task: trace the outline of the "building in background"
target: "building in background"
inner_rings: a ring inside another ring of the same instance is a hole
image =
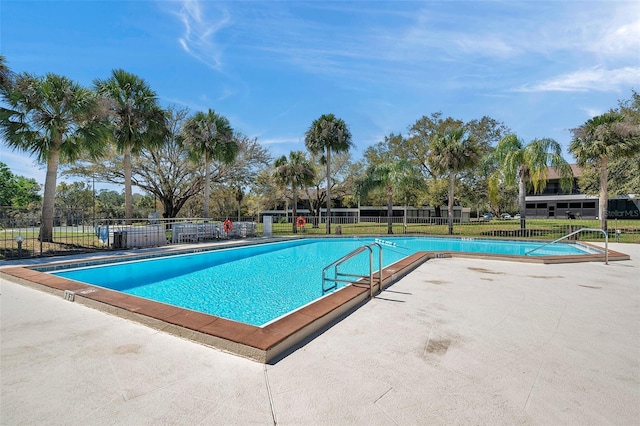
[[[379,222],[387,219],[387,206],[361,206],[354,208],[331,207],[331,213],[332,221],[339,223]],[[446,207],[441,208],[441,215],[443,212],[445,216],[436,216],[436,212],[434,208],[425,206],[419,208],[410,206],[393,206],[393,221],[397,223],[402,223],[406,220],[411,223],[421,223],[426,222],[439,223],[447,221],[446,213],[447,213]],[[284,218],[294,221],[292,207],[288,208],[265,210],[260,213],[260,222],[265,215],[274,217],[274,222]],[[456,223],[466,223],[470,221],[470,208],[459,206],[454,206],[454,219]],[[297,214],[300,216],[308,216],[312,213],[307,208],[297,207]],[[322,208],[321,211],[322,218],[326,217],[326,208]]]
[[[559,176],[554,168],[550,168],[546,187],[542,192],[537,194],[529,193],[526,197],[526,218],[574,218],[597,219],[599,212],[599,200],[598,196],[583,194],[578,187],[578,180],[582,171],[578,165],[571,165],[574,177],[571,191],[567,192],[561,188]],[[628,194],[609,198],[608,205],[608,217],[612,219],[640,219],[640,208],[638,194]]]

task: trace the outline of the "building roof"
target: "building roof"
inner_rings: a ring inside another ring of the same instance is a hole
[[[548,174],[547,179],[550,180],[556,180],[560,178],[556,168],[554,167],[549,167],[548,170]],[[578,178],[581,176],[582,172],[582,168],[576,164],[571,164],[570,167],[571,167],[574,178]]]

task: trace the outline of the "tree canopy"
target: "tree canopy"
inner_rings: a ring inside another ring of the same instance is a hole
[[[313,121],[305,135],[305,144],[308,150],[313,154],[321,154],[321,164],[326,164],[326,177],[327,181],[326,192],[327,197],[326,212],[326,233],[331,234],[331,196],[330,192],[331,186],[331,154],[346,152],[352,147],[352,137],[349,129],[346,123],[342,119],[338,118],[333,114],[325,114]]]
[[[108,136],[108,128],[105,115],[98,98],[94,92],[65,77],[50,73],[42,78],[25,73],[17,76],[10,87],[2,92],[2,99],[8,105],[0,110],[0,128],[6,144],[10,147],[31,153],[41,162],[47,164],[42,211],[42,226],[40,232],[40,240],[46,242],[53,241],[53,233],[54,203],[59,162],[71,162],[77,159],[84,153],[93,157],[101,155]]]
[[[112,139],[118,151],[123,154],[123,163],[125,194],[125,215],[128,220],[132,218],[132,175],[131,155],[137,153],[146,148],[153,148],[162,146],[166,133],[165,112],[159,107],[156,94],[145,80],[133,74],[121,69],[114,69],[108,79],[96,79],[94,83],[95,89],[105,102],[110,112],[111,126],[113,130]]]
[[[30,208],[40,203],[41,197],[39,194],[40,186],[35,179],[14,175],[5,163],[0,162],[0,217],[5,217],[6,209],[25,209]]]
[[[298,192],[299,188],[312,184],[315,174],[315,170],[302,151],[293,151],[289,154],[289,158],[283,156],[276,160],[274,164],[275,168],[274,177],[280,182],[282,186],[290,186],[292,195],[293,207],[293,217],[297,218]],[[297,233],[296,220],[292,220],[293,233]]]
[[[383,189],[387,199],[387,234],[393,234],[393,225],[392,221],[393,213],[393,197],[394,193],[417,187],[419,184],[420,179],[416,169],[411,166],[406,160],[396,160],[391,162],[383,162],[371,165],[367,169],[363,178],[358,182],[356,191],[358,195],[366,195],[371,191],[377,189]]]
[[[640,149],[640,126],[633,116],[625,115],[615,111],[611,111],[601,115],[591,118],[581,126],[572,130],[574,136],[569,148],[578,161],[579,165],[584,167],[588,164],[598,164],[600,171],[599,216],[602,230],[607,230],[608,201],[608,164],[611,158],[627,159],[636,155]]]
[[[550,138],[536,139],[526,144],[513,133],[501,139],[492,154],[499,164],[499,171],[507,184],[513,184],[517,182],[519,191],[520,224],[522,229],[526,228],[526,208],[525,200],[528,188],[532,188],[535,193],[543,190],[546,185],[549,168],[554,167],[560,177],[561,186],[567,190],[572,189],[573,175],[570,165],[562,156],[562,148],[559,143]],[[499,184],[500,180],[494,176],[493,184]]]
[[[422,116],[407,128],[406,134],[391,132],[381,141],[365,149],[363,160],[351,161],[352,135],[345,121],[332,114],[325,114],[313,121],[305,133],[305,153],[273,162],[271,153],[255,139],[233,130],[230,121],[211,108],[191,115],[187,109],[161,108],[156,93],[142,77],[116,68],[107,79],[95,79],[92,88],[86,88],[65,77],[50,73],[43,76],[12,73],[4,56],[0,55],[0,129],[5,144],[10,148],[25,151],[47,166],[42,205],[41,240],[51,241],[56,191],[78,192],[73,184],[57,185],[58,167],[64,167],[67,174],[124,186],[125,217],[132,218],[133,185],[144,191],[144,205],[155,209],[151,196],[162,204],[165,218],[176,217],[186,205],[191,215],[197,205],[206,217],[210,215],[210,200],[215,203],[213,214],[226,215],[234,208],[240,216],[242,206],[281,206],[284,192],[275,183],[276,179],[288,179],[284,170],[306,155],[315,179],[287,183],[296,194],[299,190],[313,215],[321,217],[321,205],[326,204],[326,232],[331,233],[331,206],[354,206],[362,200],[375,203],[411,202],[416,205],[432,205],[440,217],[440,207],[447,204],[450,219],[454,203],[470,204],[478,210],[488,207],[497,212],[510,207],[517,182],[522,228],[525,223],[524,196],[528,188],[536,192],[545,186],[548,167],[555,167],[565,184],[570,179],[560,145],[545,137],[525,144],[503,123],[486,116],[466,122],[437,112]],[[572,152],[583,169],[580,186],[587,193],[600,192],[601,220],[606,220],[606,196],[613,194],[637,194],[640,183],[640,96],[633,90],[631,99],[620,101],[618,107],[573,129]],[[35,181],[10,176],[6,167],[0,170],[5,183],[0,194],[7,204],[37,205]],[[357,195],[354,190],[358,181],[383,182],[384,169],[388,172],[401,162],[422,176],[421,185],[403,183]],[[16,188],[16,181],[24,198],[7,195]]]
[[[453,234],[454,211],[454,188],[456,177],[459,172],[473,167],[479,160],[479,149],[477,143],[463,126],[455,128],[451,128],[445,133],[436,136],[432,143],[429,159],[432,169],[442,174],[446,174],[449,182],[448,199],[448,219],[449,235]]]
[[[209,217],[209,207],[211,183],[210,170],[210,164],[213,159],[226,164],[230,163],[235,159],[239,147],[237,142],[233,137],[233,130],[227,118],[210,109],[206,113],[201,111],[186,120],[183,125],[180,140],[189,153],[190,158],[197,163],[204,159],[204,184],[203,217]]]

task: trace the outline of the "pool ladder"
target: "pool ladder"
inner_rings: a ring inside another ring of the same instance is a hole
[[[596,232],[601,232],[604,234],[605,242],[605,265],[608,265],[608,236],[607,232],[602,229],[596,228],[582,228],[561,237],[555,240],[544,244],[540,246],[526,252],[525,255],[528,255],[542,248],[560,241],[567,238],[585,231]]]
[[[322,272],[322,286],[323,294],[329,291],[337,288],[339,282],[350,283],[355,282],[353,278],[364,279],[368,279],[370,292],[370,297],[373,297],[374,278],[373,265],[374,261],[373,257],[373,246],[377,246],[379,250],[379,260],[378,279],[379,289],[382,290],[382,246],[378,243],[371,243],[373,244],[364,245],[356,249],[325,267]],[[348,260],[367,250],[369,251],[369,275],[360,275],[343,273],[339,272],[339,266]],[[334,269],[334,273],[333,278],[327,277],[327,271],[332,268]]]

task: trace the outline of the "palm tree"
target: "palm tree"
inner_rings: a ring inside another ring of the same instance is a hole
[[[307,159],[302,151],[292,151],[289,155],[289,160],[285,155],[276,160],[274,164],[275,168],[273,175],[276,180],[283,186],[291,185],[293,201],[293,233],[297,233],[297,225],[296,221],[297,215],[298,193],[298,189],[306,185],[312,184],[315,176],[315,171],[313,167]]]
[[[0,93],[7,94],[9,89],[12,77],[12,73],[8,66],[7,66],[5,57],[2,55],[0,55]]]
[[[2,97],[8,108],[1,108],[0,125],[4,139],[8,146],[34,154],[39,162],[47,164],[42,209],[42,224],[39,239],[44,242],[53,242],[53,229],[54,207],[57,173],[60,162],[72,162],[85,152],[95,158],[101,154],[109,135],[109,125],[94,92],[77,84],[68,78],[54,74],[48,74],[44,77],[38,77],[27,74],[21,74],[13,79],[11,88],[4,92]]]
[[[562,149],[559,143],[549,138],[535,139],[527,145],[514,134],[511,134],[500,140],[492,154],[500,165],[499,170],[508,184],[518,184],[518,196],[520,219],[520,226],[522,230],[526,229],[526,206],[525,201],[528,187],[533,188],[534,194],[543,190],[546,185],[549,167],[554,167],[560,178],[560,187],[566,191],[571,191],[573,183],[573,175],[570,165],[562,156]]]
[[[125,219],[130,220],[132,216],[132,181],[131,156],[143,149],[162,145],[167,132],[165,112],[158,106],[156,94],[142,78],[121,69],[114,69],[110,78],[102,80],[98,79],[94,80],[94,85],[97,92],[109,101],[113,125],[113,139],[117,148],[123,155],[123,162],[125,185]]]
[[[572,130],[574,137],[569,148],[578,161],[578,165],[584,166],[588,163],[599,162],[600,171],[599,216],[602,230],[607,231],[608,198],[607,192],[608,176],[608,162],[610,158],[628,158],[640,151],[640,125],[626,120],[624,116],[616,112],[609,112],[602,115],[594,117],[578,128]]]
[[[367,168],[363,180],[358,183],[356,191],[358,195],[366,196],[371,191],[378,188],[384,189],[387,196],[387,216],[388,234],[393,234],[393,226],[392,222],[393,212],[393,198],[394,192],[416,185],[420,180],[417,172],[407,161],[401,160],[375,164]]]
[[[182,130],[181,141],[189,152],[192,160],[197,161],[204,159],[205,175],[203,209],[203,217],[209,218],[210,191],[211,184],[210,171],[210,164],[212,160],[217,160],[229,165],[236,157],[239,149],[239,145],[233,136],[233,130],[227,118],[209,109],[208,112],[198,112],[186,121]]]
[[[331,201],[330,191],[331,183],[331,172],[330,167],[332,150],[334,153],[347,152],[352,145],[351,138],[351,134],[345,122],[341,119],[335,117],[334,114],[325,114],[313,121],[310,127],[305,134],[305,144],[308,150],[314,154],[322,154],[321,163],[326,165],[327,185],[326,233],[331,234],[331,215],[330,211]]]
[[[437,135],[432,144],[429,158],[432,168],[442,174],[448,174],[449,185],[448,196],[448,231],[449,235],[453,235],[454,186],[457,173],[473,166],[479,160],[479,150],[475,140],[468,136],[467,131],[462,127],[457,127],[448,131],[444,134]]]

